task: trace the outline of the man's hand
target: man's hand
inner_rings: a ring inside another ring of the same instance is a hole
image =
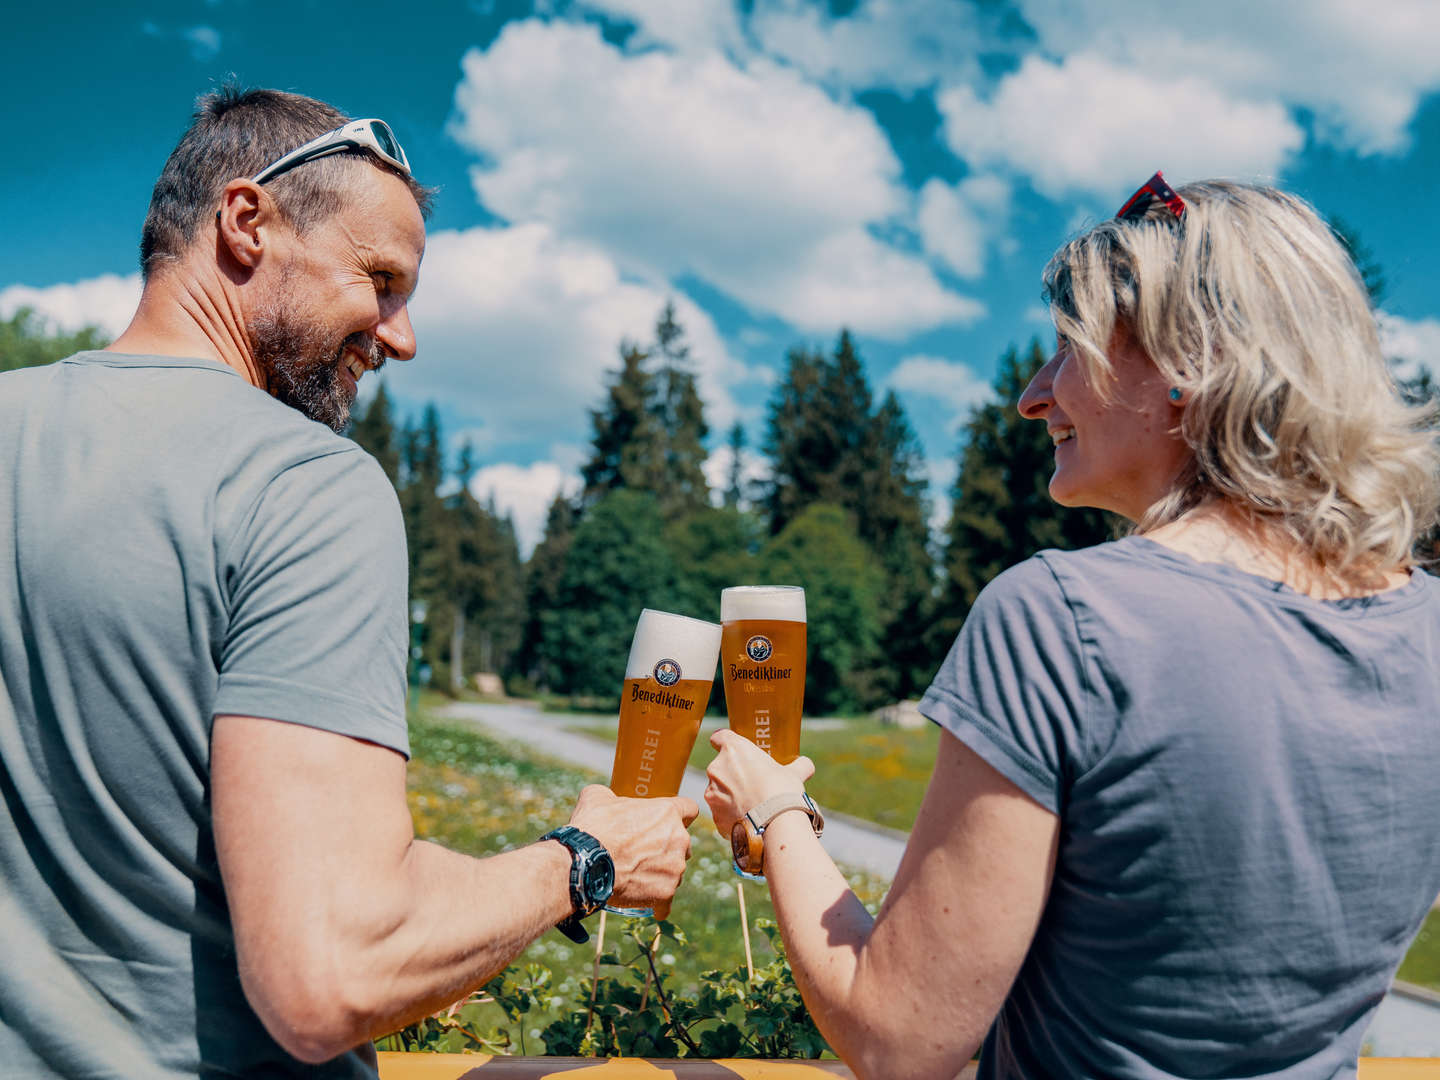
[[[781,765],[747,738],[723,727],[711,734],[710,743],[719,752],[707,769],[710,782],[705,791],[705,800],[711,811],[717,831],[728,840],[733,825],[741,816],[772,796],[804,790],[804,784],[814,773],[814,764],[808,757],[800,756],[787,765]]]
[[[615,865],[616,883],[610,902],[614,906],[653,907],[662,918],[683,875],[692,844],[687,828],[699,812],[696,802],[684,797],[656,798],[620,798],[600,784],[583,788],[569,823],[596,837],[607,848]]]

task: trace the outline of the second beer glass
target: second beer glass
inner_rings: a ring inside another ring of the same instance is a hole
[[[646,608],[637,622],[623,684],[615,755],[609,788],[616,794],[627,797],[665,797],[677,795],[710,696],[721,638],[720,625]],[[651,916],[652,910],[606,907],[609,911],[632,916]]]
[[[730,728],[755,743],[783,765],[798,758],[806,663],[806,613],[804,589],[797,586],[742,586],[723,589],[721,596],[722,643],[721,663]],[[742,872],[736,866],[736,873],[756,882],[764,879]]]

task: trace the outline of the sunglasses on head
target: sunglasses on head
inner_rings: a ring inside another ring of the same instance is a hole
[[[1158,171],[1132,195],[1115,215],[1117,219],[1137,219],[1142,217],[1157,199],[1161,202],[1178,218],[1184,218],[1186,206],[1183,200],[1164,179],[1162,173]]]
[[[360,149],[372,152],[383,162],[398,170],[407,177],[411,175],[408,159],[389,125],[380,119],[371,118],[351,121],[306,143],[282,156],[251,178],[258,185],[310,161],[349,149]]]

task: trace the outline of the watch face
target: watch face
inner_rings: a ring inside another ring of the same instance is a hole
[[[587,897],[595,904],[603,904],[612,893],[614,884],[614,869],[613,862],[608,856],[595,859],[586,866],[584,873],[584,886]]]
[[[736,865],[739,869],[748,873],[753,872],[751,867],[752,853],[751,832],[747,829],[745,819],[741,818],[732,826],[731,835],[732,856]]]

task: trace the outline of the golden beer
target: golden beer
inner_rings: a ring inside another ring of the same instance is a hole
[[[615,755],[609,787],[617,795],[627,797],[668,797],[677,795],[710,697],[722,632],[720,625],[646,608],[637,622],[623,682]],[[654,915],[650,909],[607,907],[607,911],[629,916]]]
[[[787,764],[799,755],[806,660],[806,620],[803,588],[790,586],[734,587],[722,591],[722,620],[721,663],[730,728],[751,740],[780,762]]]
[[[631,797],[656,797],[677,795],[708,702],[713,679],[679,679],[670,686],[661,686],[652,675],[625,679],[620,710],[616,752],[609,786],[616,795]]]

